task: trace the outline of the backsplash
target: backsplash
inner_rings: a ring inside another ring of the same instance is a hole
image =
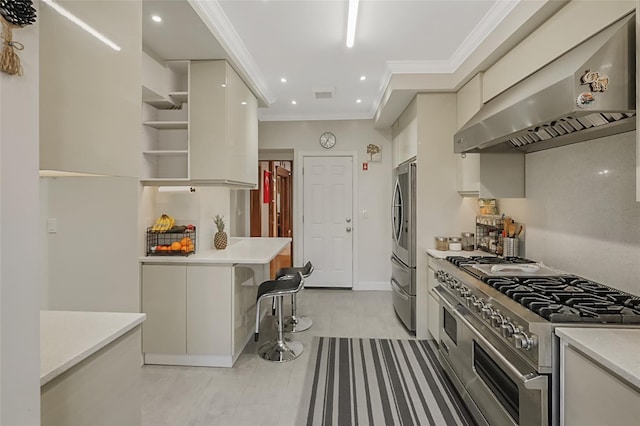
[[[499,199],[500,210],[517,216],[527,225],[526,253],[529,258],[640,296],[640,203],[635,202],[635,172],[636,144],[635,131],[526,155],[526,199],[514,200]]]

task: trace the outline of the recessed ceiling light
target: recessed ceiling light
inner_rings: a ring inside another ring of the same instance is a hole
[[[291,103],[292,105],[296,105],[298,103],[294,100],[292,100]]]
[[[222,88],[226,87],[226,85],[224,82],[222,85],[221,83],[221,87],[224,87]]]
[[[356,102],[356,103],[360,103],[363,101],[361,99],[357,99]]]
[[[159,23],[162,22],[162,18],[160,16],[156,15],[152,15],[151,19],[155,22]]]
[[[282,78],[279,80],[283,83],[286,83],[287,81],[287,79],[283,77],[284,78]]]
[[[366,76],[362,75],[360,78],[361,82],[362,81],[366,80]]]
[[[241,104],[243,105],[247,105],[247,102],[246,101],[242,101]]]

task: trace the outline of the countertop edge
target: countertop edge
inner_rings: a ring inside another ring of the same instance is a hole
[[[566,339],[567,343],[579,350],[596,362],[630,383],[640,390],[640,368],[635,372],[626,368],[614,359],[609,358],[595,346],[597,337],[596,334],[614,333],[622,331],[626,333],[635,331],[640,338],[640,329],[626,328],[628,329],[620,328],[615,329],[611,328],[598,328],[592,329],[565,327],[555,328],[555,334],[561,338]],[[636,351],[620,351],[617,353],[624,353],[630,356],[630,352],[637,357]],[[590,336],[574,336],[575,332],[592,334]],[[595,340],[591,343],[587,340]]]
[[[215,253],[219,253],[215,251],[208,249],[190,256],[145,256],[139,257],[139,263],[160,263],[191,264],[217,264],[222,265],[245,264],[266,264],[270,262],[291,242],[291,238],[285,237],[270,238],[262,237],[249,237],[243,238],[235,237],[232,239],[237,240],[237,244],[253,239],[262,241],[269,240],[274,243],[274,247],[270,250],[268,255],[253,257],[240,256],[227,258],[221,257],[204,257],[208,252]],[[225,255],[229,252],[224,253],[224,249],[218,252]]]
[[[113,332],[101,340],[100,340],[82,352],[43,375],[41,375],[40,384],[41,387],[48,383],[54,379],[97,352],[135,328],[141,324],[147,318],[145,313],[130,314],[138,316],[128,324],[121,328]]]

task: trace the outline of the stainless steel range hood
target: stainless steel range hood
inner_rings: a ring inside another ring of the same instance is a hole
[[[635,20],[633,15],[619,21],[602,31],[487,103],[454,137],[454,152],[532,152],[633,130],[635,126]]]

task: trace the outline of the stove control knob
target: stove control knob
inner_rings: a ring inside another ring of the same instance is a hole
[[[476,296],[472,295],[470,295],[470,291],[469,293],[465,298],[465,302],[467,307],[472,307],[477,299]]]
[[[459,286],[456,290],[458,294],[461,298],[465,298],[469,293],[469,291],[466,287],[462,286]]]
[[[501,325],[505,322],[504,318],[500,313],[500,312],[496,310],[490,319],[491,325],[491,326],[496,328],[501,327]]]
[[[479,313],[481,312],[484,306],[485,305],[483,301],[479,299],[477,299],[473,304],[474,307],[476,312]]]
[[[488,320],[490,319],[494,312],[493,308],[488,304],[487,304],[482,308],[481,312],[483,319]]]
[[[533,347],[537,346],[537,338],[534,336],[529,337],[523,330],[519,330],[517,333],[513,334],[514,342],[516,349],[523,349],[528,351],[532,349]]]
[[[510,322],[509,318],[508,317],[507,319],[503,321],[502,325],[500,326],[502,335],[507,338],[511,337],[516,330],[514,324]]]

